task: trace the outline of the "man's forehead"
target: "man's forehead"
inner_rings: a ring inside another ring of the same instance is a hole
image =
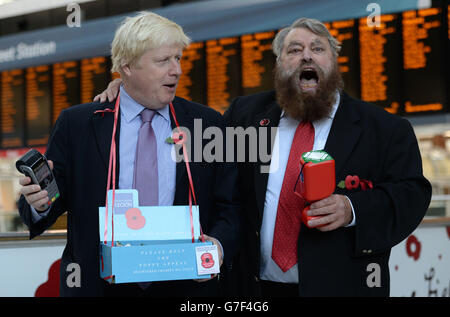
[[[293,28],[287,35],[285,39],[285,45],[298,45],[319,44],[325,44],[328,42],[326,37],[318,35],[304,28]]]
[[[167,45],[169,44],[164,44],[159,46],[147,49],[145,53],[149,55],[157,56],[160,55],[165,55],[178,54],[183,52],[183,46],[177,44]]]

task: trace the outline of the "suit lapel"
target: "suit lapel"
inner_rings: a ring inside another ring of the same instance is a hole
[[[335,161],[336,178],[339,175],[352,152],[360,136],[362,130],[358,122],[360,118],[359,114],[354,109],[351,103],[351,100],[344,92],[341,96],[341,100],[333,121],[325,147],[325,151],[333,157]]]
[[[271,149],[262,149],[263,153],[267,153],[271,158],[273,149],[272,138],[276,137],[272,133],[273,128],[279,127],[278,126],[281,114],[281,110],[276,101],[273,101],[264,111],[256,115],[254,119],[253,126],[257,129],[258,143],[258,151],[261,144],[260,137],[266,138],[265,143]],[[271,161],[265,162],[260,161],[259,152],[257,161],[254,165],[254,180],[256,197],[260,218],[262,218],[266,193],[269,173],[267,172],[261,172],[262,169],[269,168]],[[262,135],[259,128],[264,126],[267,127],[267,135]]]
[[[114,112],[101,112],[108,108],[109,109],[114,109],[115,101],[111,103],[107,104],[102,104],[94,110],[92,114],[91,121],[94,132],[95,140],[96,138],[97,149],[99,152],[106,171],[108,170],[111,141],[112,134],[114,122]],[[120,113],[119,113],[115,139],[116,143],[116,173],[118,176],[119,170],[119,153],[120,117]],[[118,185],[118,181],[119,177],[116,177],[116,186]],[[100,112],[94,113],[99,110]]]

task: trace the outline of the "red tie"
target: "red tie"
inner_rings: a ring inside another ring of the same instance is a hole
[[[300,170],[300,163],[301,155],[305,152],[311,151],[314,143],[314,126],[309,122],[301,122],[298,126],[295,132],[285,173],[281,190],[278,206],[273,239],[272,252],[272,258],[284,273],[297,263],[297,242],[300,229],[301,217],[301,212],[305,204],[305,200],[294,194],[294,189]]]

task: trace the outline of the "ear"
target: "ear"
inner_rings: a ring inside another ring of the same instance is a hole
[[[129,64],[123,63],[122,62],[121,67],[122,71],[124,75],[129,76],[131,75],[131,66]]]

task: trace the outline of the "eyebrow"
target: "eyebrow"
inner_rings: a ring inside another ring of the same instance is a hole
[[[300,42],[294,40],[290,42],[289,42],[287,46],[287,47],[296,46],[303,46],[304,44]],[[320,39],[316,38],[317,39],[313,40],[311,44],[316,45],[324,45],[324,44]]]
[[[324,45],[324,44],[320,39],[316,38],[312,43],[312,44],[319,45]]]
[[[297,41],[292,41],[288,43],[287,48],[294,46],[304,46],[302,45],[304,44]]]

